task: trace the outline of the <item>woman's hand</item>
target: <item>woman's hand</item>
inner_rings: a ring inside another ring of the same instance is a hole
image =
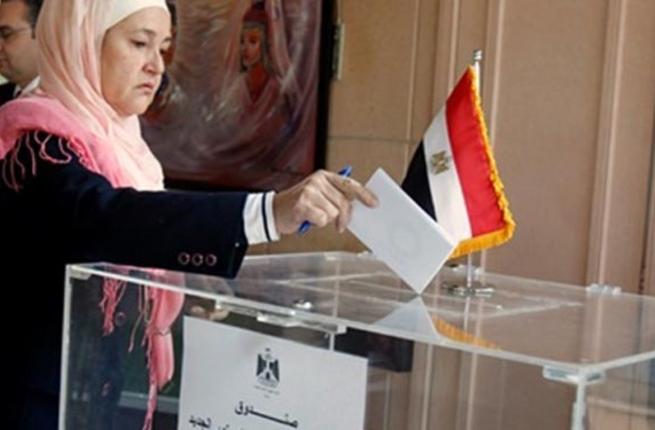
[[[370,207],[376,207],[377,199],[375,195],[353,179],[341,176],[336,173],[320,170],[309,176],[299,183],[288,189],[277,193],[273,201],[273,209],[277,231],[281,234],[291,234],[297,231],[302,223],[306,220],[317,227],[323,227],[334,221],[339,232],[343,232],[350,221],[352,208],[351,201],[356,199]]]

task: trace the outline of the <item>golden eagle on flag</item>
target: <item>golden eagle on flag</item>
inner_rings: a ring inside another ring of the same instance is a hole
[[[459,243],[450,257],[454,258],[502,244],[511,238],[515,229],[515,223],[511,214],[492,152],[480,100],[475,69],[469,66],[448,98],[446,104],[431,123],[414,155],[401,187]]]

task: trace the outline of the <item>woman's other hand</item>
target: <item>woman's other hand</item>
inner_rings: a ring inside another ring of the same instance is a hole
[[[338,231],[343,233],[350,220],[352,209],[352,200],[357,199],[367,206],[374,207],[378,204],[377,197],[370,191],[354,180],[329,171],[319,170],[292,187],[276,194],[273,203],[273,209],[277,231],[281,234],[291,234],[296,232],[304,221],[309,221],[313,226],[322,227],[334,222]]]

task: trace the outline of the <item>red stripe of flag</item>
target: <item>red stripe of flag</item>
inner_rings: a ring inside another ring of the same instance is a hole
[[[469,71],[461,79],[449,97],[446,104],[446,118],[448,130],[454,161],[456,165],[467,209],[473,237],[505,228],[505,223],[502,212],[498,204],[498,196],[495,194],[491,180],[490,162],[484,148],[481,128],[477,119],[473,99],[473,74]]]

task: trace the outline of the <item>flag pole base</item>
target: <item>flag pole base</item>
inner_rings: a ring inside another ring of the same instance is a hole
[[[463,285],[455,282],[442,284],[442,289],[449,295],[459,297],[491,298],[495,292],[495,286],[488,284],[483,284],[477,281],[473,281],[470,285]]]

